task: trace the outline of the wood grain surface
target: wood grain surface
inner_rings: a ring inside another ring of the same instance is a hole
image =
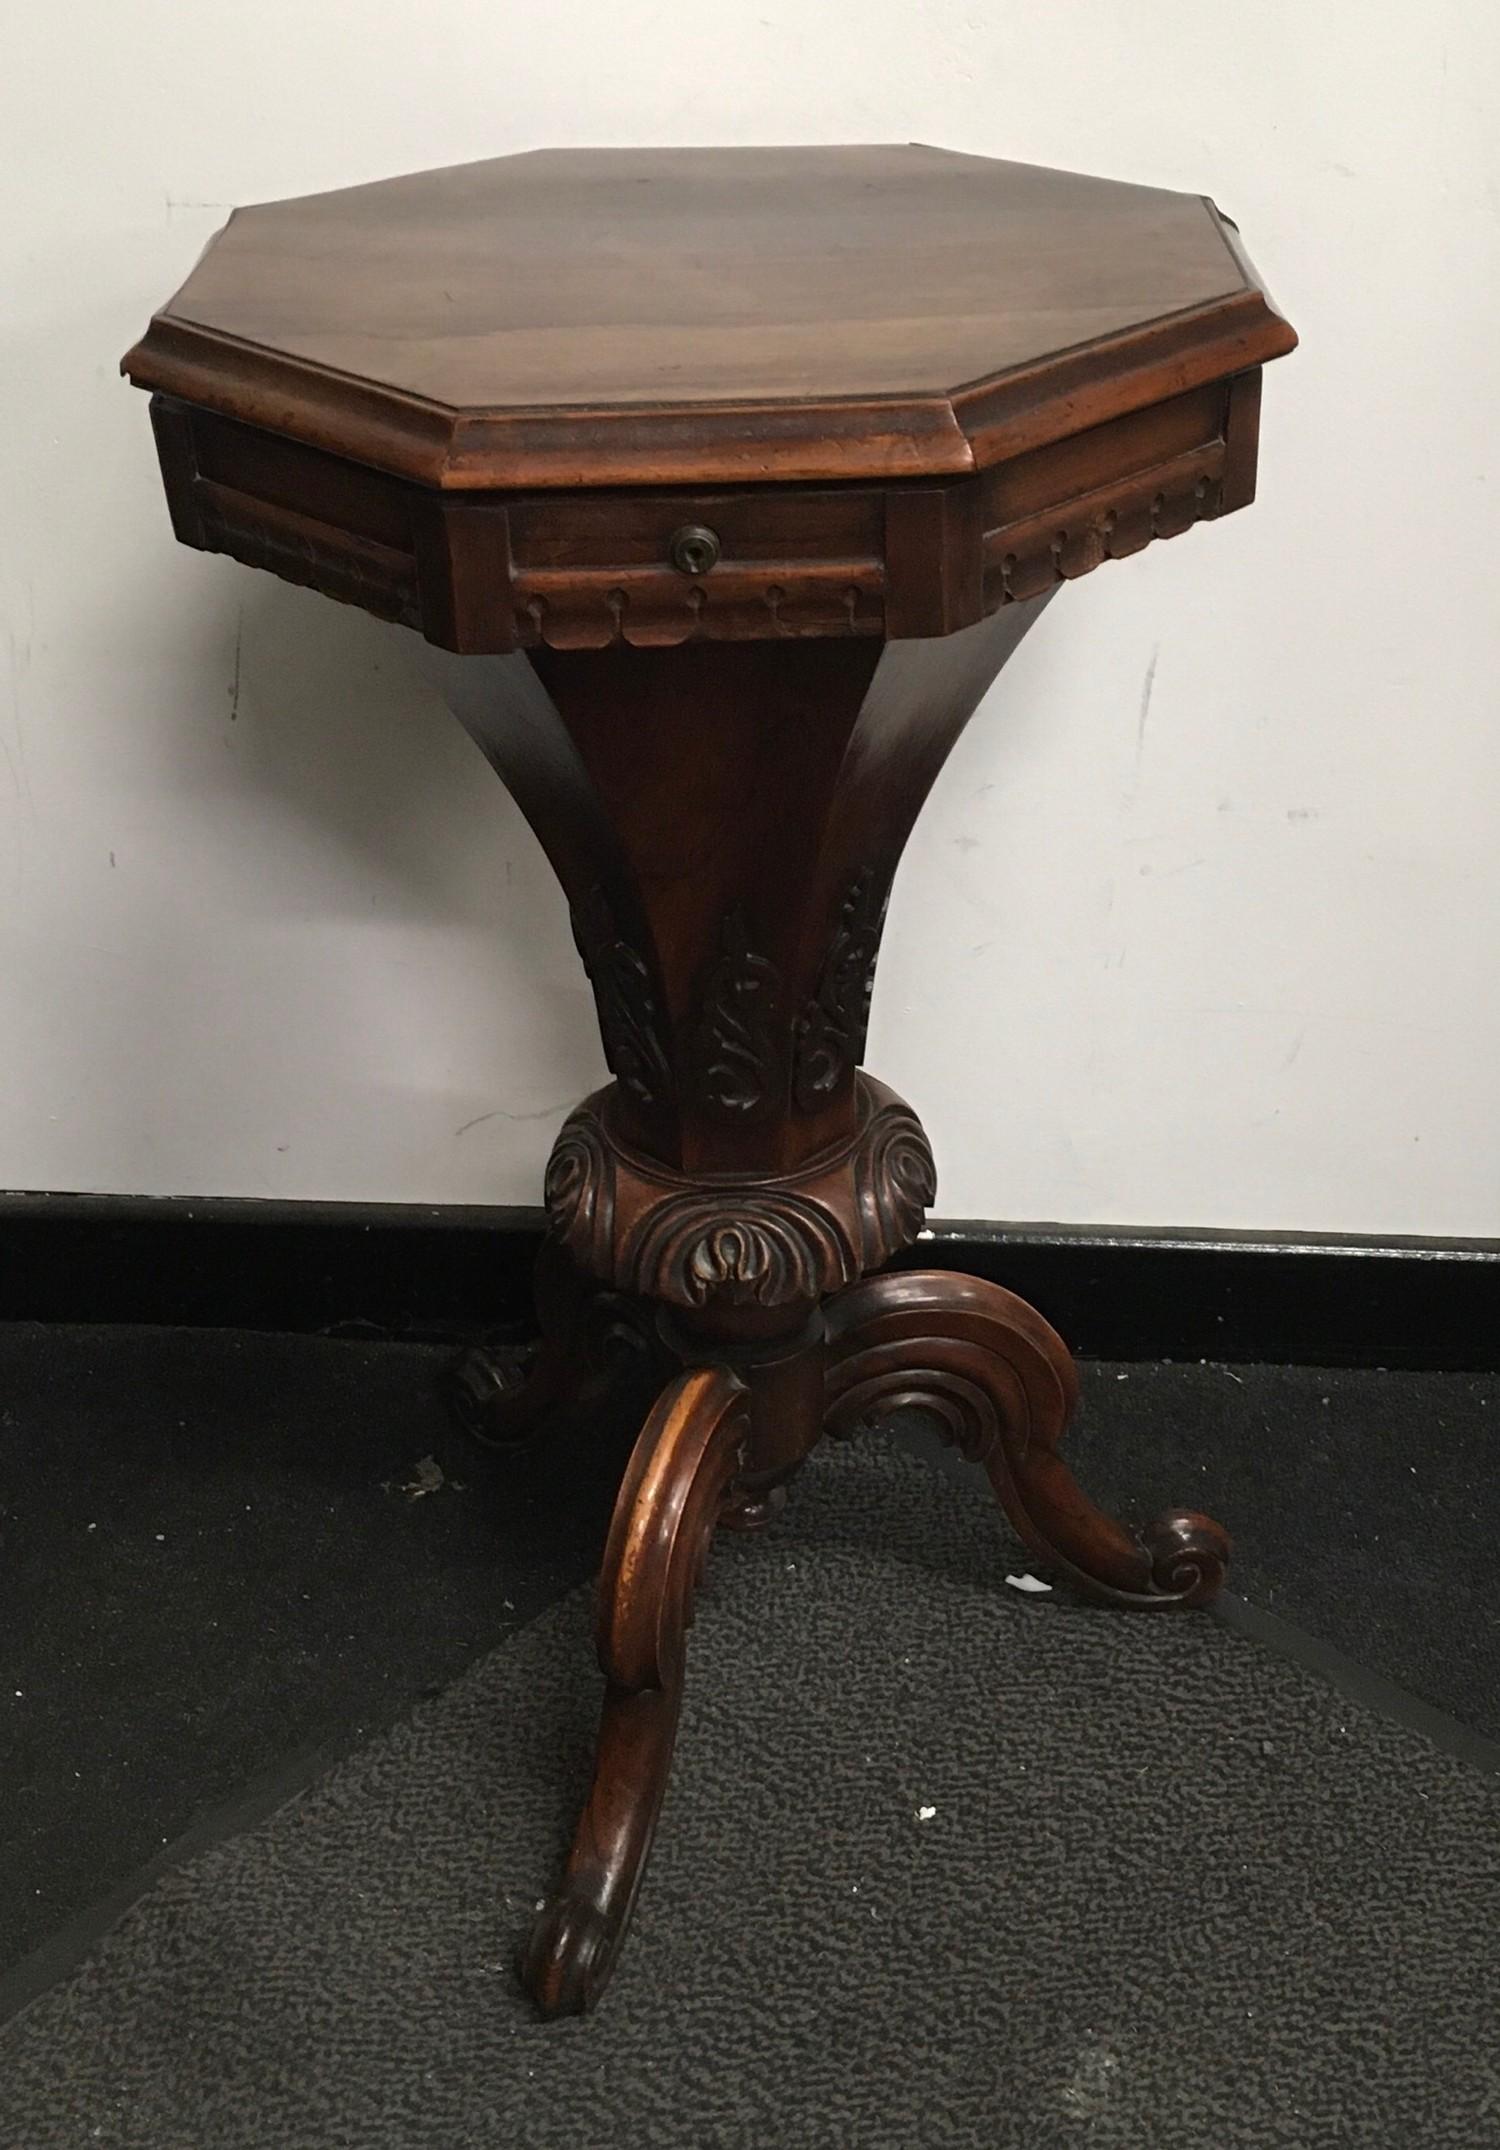
[[[962,472],[1290,350],[1296,338],[1267,300],[1225,219],[1204,198],[915,145],[854,147],[539,151],[238,210],[124,364],[135,382],[421,481],[455,487],[913,476]]]

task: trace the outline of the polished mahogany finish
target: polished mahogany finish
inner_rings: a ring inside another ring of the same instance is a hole
[[[239,210],[125,362],[137,383],[429,486],[461,490],[944,477],[972,472],[1278,356],[1295,342],[1241,254],[1233,226],[1202,198],[917,146],[541,151]]]
[[[1016,1532],[1057,1577],[1107,1604],[1158,1609],[1203,1603],[1222,1582],[1229,1546],[1217,1524],[1183,1510],[1133,1532],[1088,1501],[1058,1451],[1077,1391],[1068,1351],[1039,1315],[997,1287],[942,1273],[873,1273],[917,1237],[936,1185],[932,1153],[912,1109],[860,1067],[885,912],[906,837],[946,757],[1010,654],[1061,584],[1253,498],[1261,365],[1294,345],[1221,214],[1203,199],[909,146],[902,148],[540,152],[240,211],[124,364],[148,388],[176,534],[421,631],[455,710],[525,812],[558,875],[594,994],[612,1081],[567,1119],[546,1173],[552,1230],[537,1278],[541,1342],[526,1369],[471,1354],[457,1393],[466,1420],[490,1442],[544,1439],[556,1412],[589,1406],[624,1361],[660,1388],[621,1488],[599,1588],[599,1650],[607,1685],[594,1783],[562,1884],[533,1929],[524,1977],[545,2012],[588,2008],[606,1983],[635,1901],[671,1762],[693,1599],[714,1527],[764,1528],[814,1443],[914,1406],[985,1471]]]
[[[464,652],[806,636],[933,636],[1249,500],[1253,487],[1260,364],[1294,346],[1221,213],[1203,199],[910,145],[906,147],[538,152],[238,211],[123,365],[155,393],[163,466],[178,535],[417,627],[433,641]],[[712,565],[689,569],[673,542],[694,526],[709,533]]]
[[[582,2012],[594,2001],[612,1969],[650,1846],[669,1770],[683,1685],[685,1638],[709,1541],[744,1460],[750,1425],[750,1393],[733,1371],[702,1366],[676,1376],[648,1417],[623,1480],[598,1584],[597,1645],[606,1683],[594,1786],[580,1822],[562,1886],[534,1923],[524,1973],[545,2013]]]

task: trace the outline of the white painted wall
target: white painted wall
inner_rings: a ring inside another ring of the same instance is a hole
[[[1462,0],[1265,0],[1253,11],[1186,0],[795,0],[576,0],[553,9],[468,0],[73,0],[7,12],[0,106],[0,1184],[16,1187],[453,1201],[532,1201],[555,1122],[601,1067],[562,908],[525,826],[417,672],[415,638],[170,541],[142,399],[116,378],[116,360],[233,205],[544,143],[917,139],[1211,193],[1236,217],[1304,347],[1267,374],[1260,503],[1062,594],[958,749],[911,847],[895,899],[869,1057],[929,1121],[948,1215],[1469,1234],[1499,1232],[1500,626],[1490,494],[1500,480],[1495,351],[1500,332],[1500,15]]]

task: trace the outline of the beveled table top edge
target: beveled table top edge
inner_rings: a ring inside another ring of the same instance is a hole
[[[933,394],[715,402],[458,409],[233,337],[161,311],[120,365],[133,384],[440,490],[580,489],[623,485],[762,484],[943,478],[966,474],[1188,389],[1241,372],[1295,349],[1297,336],[1260,287],[1243,285],[1211,303],[1158,317],[1131,330]]]

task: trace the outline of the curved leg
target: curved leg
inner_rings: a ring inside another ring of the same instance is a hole
[[[1229,1556],[1229,1538],[1218,1524],[1191,1511],[1169,1511],[1135,1535],[1089,1501],[1056,1450],[1077,1401],[1077,1380],[1071,1357],[1054,1331],[1033,1309],[1007,1291],[981,1280],[937,1271],[886,1275],[861,1282],[838,1296],[829,1309],[828,1432],[848,1435],[897,1408],[918,1407],[935,1416],[944,1435],[969,1459],[983,1464],[1003,1510],[1028,1547],[1082,1592],[1116,1606],[1148,1608],[1204,1604],[1222,1586]]]
[[[603,1291],[584,1277],[563,1248],[549,1237],[538,1253],[535,1276],[535,1302],[541,1338],[535,1347],[518,1351],[477,1347],[466,1352],[452,1371],[450,1390],[453,1411],[466,1431],[482,1445],[502,1451],[523,1448],[548,1415],[585,1408],[631,1361],[643,1366],[652,1349],[649,1317],[632,1318],[632,1309],[616,1294]]]
[[[708,1544],[741,1461],[749,1424],[749,1393],[735,1374],[721,1367],[700,1367],[679,1375],[660,1398],[639,1436],[618,1495],[599,1583],[596,1641],[607,1681],[594,1779],[560,1888],[537,1916],[523,1961],[523,1979],[544,2014],[584,2013],[594,2004],[607,1981],[626,1928],[649,1852],[672,1757],[682,1690],[686,1634]]]

